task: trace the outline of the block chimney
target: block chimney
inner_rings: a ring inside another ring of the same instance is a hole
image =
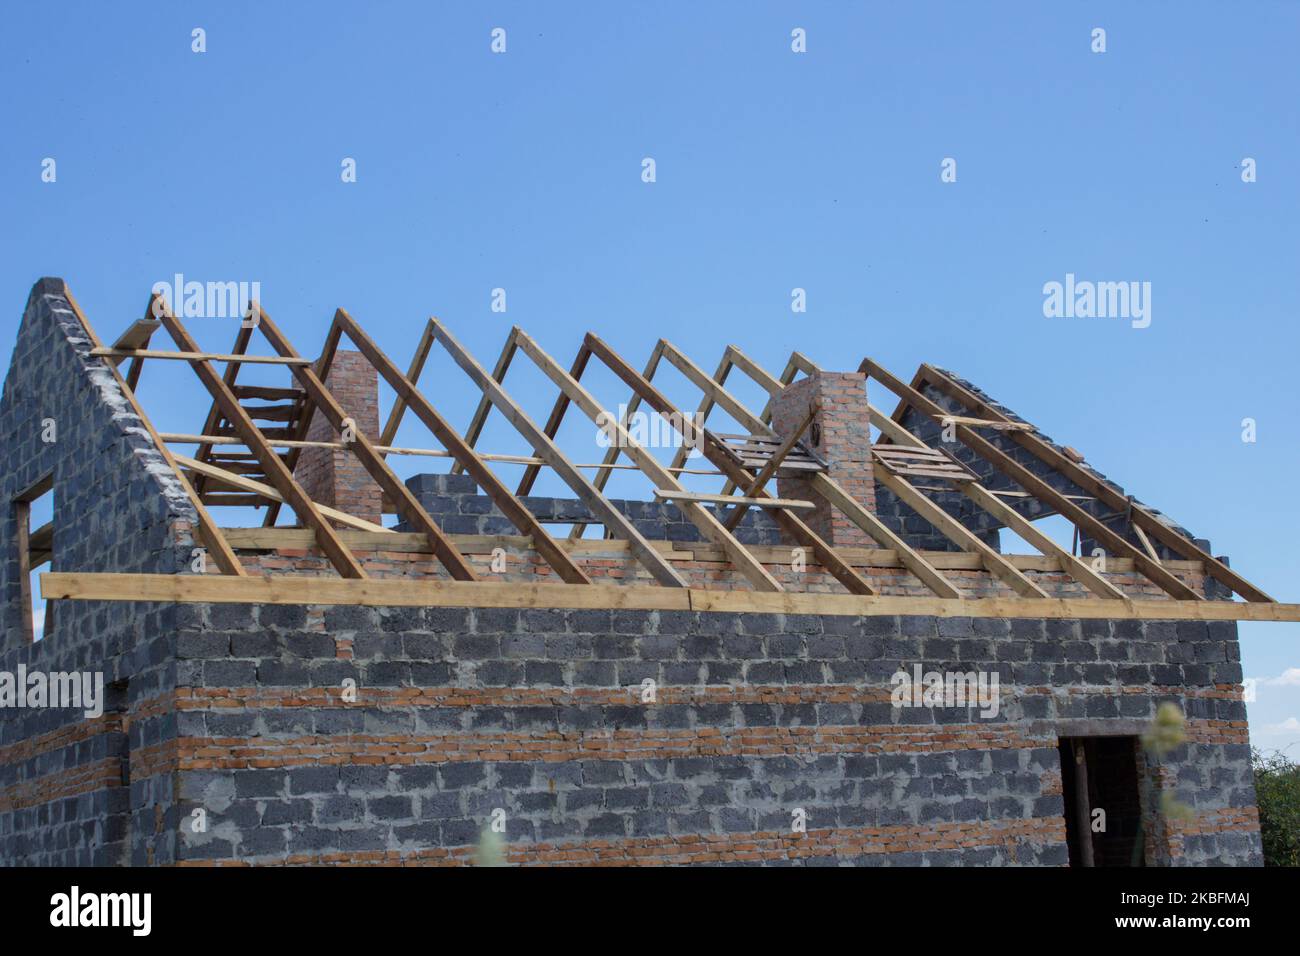
[[[383,494],[353,451],[347,449],[303,448],[297,462],[294,475],[314,501],[377,524],[381,523]],[[379,433],[378,396],[378,373],[360,352],[339,349],[325,377],[325,385],[355,424],[358,432],[377,442]],[[340,438],[323,414],[317,411],[313,416],[307,435],[307,440],[337,442]]]

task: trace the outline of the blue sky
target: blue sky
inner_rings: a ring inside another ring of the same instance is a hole
[[[344,306],[404,365],[427,316],[435,313],[488,365],[515,323],[566,364],[591,328],[640,366],[661,334],[710,370],[731,341],[775,371],[796,347],[828,369],[852,369],[868,354],[906,378],[922,360],[956,369],[1232,557],[1235,568],[1280,599],[1299,600],[1296,496],[1288,493],[1300,466],[1295,379],[1300,132],[1296,114],[1298,3],[888,3],[550,4],[50,3],[8,9],[0,46],[0,292],[0,334],[11,342],[30,284],[42,274],[65,277],[105,339],[142,314],[152,283],[172,278],[260,281],[264,306],[305,354],[314,354],[335,307]],[[1243,625],[1244,670],[1265,682],[1250,710],[1256,743],[1300,754],[1300,625]],[[1070,273],[1087,280],[1151,282],[1151,321],[1044,318],[1042,285]],[[197,431],[207,404],[189,370],[156,363],[147,368],[140,395],[161,431]],[[451,362],[437,356],[421,384],[453,423],[466,422],[474,399]],[[544,418],[554,391],[523,362],[509,384],[537,418]],[[230,319],[189,322],[203,346],[224,351],[235,335]],[[527,451],[497,420],[481,442],[489,451]],[[592,373],[592,389],[611,408],[624,398],[610,377]],[[692,408],[697,397],[676,373],[663,374],[669,394]],[[590,447],[591,429],[573,419],[564,432],[572,448]],[[506,30],[506,54],[490,52],[490,30]],[[492,289],[506,289],[507,313],[490,311]],[[940,162],[956,159],[957,182],[940,182]],[[792,29],[806,29],[807,53],[791,52]],[[357,182],[340,181],[343,158],[356,159]],[[806,289],[807,312],[791,312],[793,288]],[[1244,417],[1257,420],[1258,441],[1241,441]],[[1106,29],[1106,52],[1091,52],[1093,28]],[[206,30],[207,52],[191,51],[193,28]],[[1257,182],[1241,181],[1243,158],[1256,160]],[[400,442],[432,443],[412,422]],[[656,183],[641,181],[643,158],[656,160]],[[42,182],[43,159],[56,160],[56,182]],[[613,492],[646,493],[626,478]]]

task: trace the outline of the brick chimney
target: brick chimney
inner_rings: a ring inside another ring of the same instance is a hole
[[[295,476],[313,500],[377,524],[381,523],[382,492],[352,451],[345,449],[303,448],[297,461]],[[360,352],[339,349],[325,377],[325,386],[356,424],[357,430],[377,442],[379,433],[378,396],[378,373]],[[340,438],[323,414],[317,411],[313,416],[307,435],[307,440],[337,442]]]
[[[773,402],[773,429],[784,438],[802,423],[811,405],[817,409],[816,417],[800,439],[829,465],[828,474],[868,510],[875,511],[875,496],[865,376],[862,372],[816,372],[789,385]],[[817,510],[800,512],[800,516],[827,542],[835,546],[876,547],[876,543],[841,512],[813,492],[807,479],[779,478],[777,487],[781,497],[817,502]]]

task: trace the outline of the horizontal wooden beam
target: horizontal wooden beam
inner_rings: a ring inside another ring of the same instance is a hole
[[[212,361],[239,364],[308,365],[313,364],[313,360],[302,358],[291,359],[272,356],[249,355],[192,351],[133,349],[118,349],[102,347],[97,347],[90,350],[90,355],[102,357],[122,359],[131,358],[189,361]]]
[[[163,441],[174,444],[219,444],[244,446],[242,440],[233,436],[225,436],[179,433],[159,433]],[[379,445],[373,445],[375,449],[385,454],[441,458],[455,458],[449,451],[437,449],[426,449]],[[280,439],[267,441],[268,445],[278,448],[319,448],[343,450],[349,447],[340,442]],[[545,460],[537,457],[518,455],[477,453],[482,460],[510,464],[533,465],[546,465]],[[634,464],[575,463],[575,468],[640,470]],[[678,468],[667,468],[670,472],[695,475],[720,476],[722,472],[714,470]]]
[[[793,499],[782,499],[774,497],[742,497],[730,495],[701,493],[668,489],[653,489],[656,500],[677,500],[726,505],[730,504],[772,509],[811,510],[817,506],[811,501]]]
[[[47,572],[40,575],[41,596],[46,600],[235,603],[314,605],[590,608],[775,613],[844,616],[916,615],[946,617],[1049,619],[1111,619],[1300,622],[1300,604],[1216,601],[986,598],[956,599],[780,592],[724,591],[648,586],[618,586],[377,579],[347,579],[312,576],[249,576]]]
[[[176,461],[181,465],[216,482],[237,490],[249,492],[272,501],[283,502],[283,497],[276,487],[227,471],[214,465],[186,456],[174,455]],[[372,523],[319,503],[314,503],[317,510],[324,516],[341,524],[361,530],[388,533],[382,526]]]

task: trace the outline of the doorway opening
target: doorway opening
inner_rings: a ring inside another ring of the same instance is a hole
[[[1139,742],[1134,736],[1059,738],[1059,750],[1070,866],[1123,867],[1144,865],[1137,757]]]

